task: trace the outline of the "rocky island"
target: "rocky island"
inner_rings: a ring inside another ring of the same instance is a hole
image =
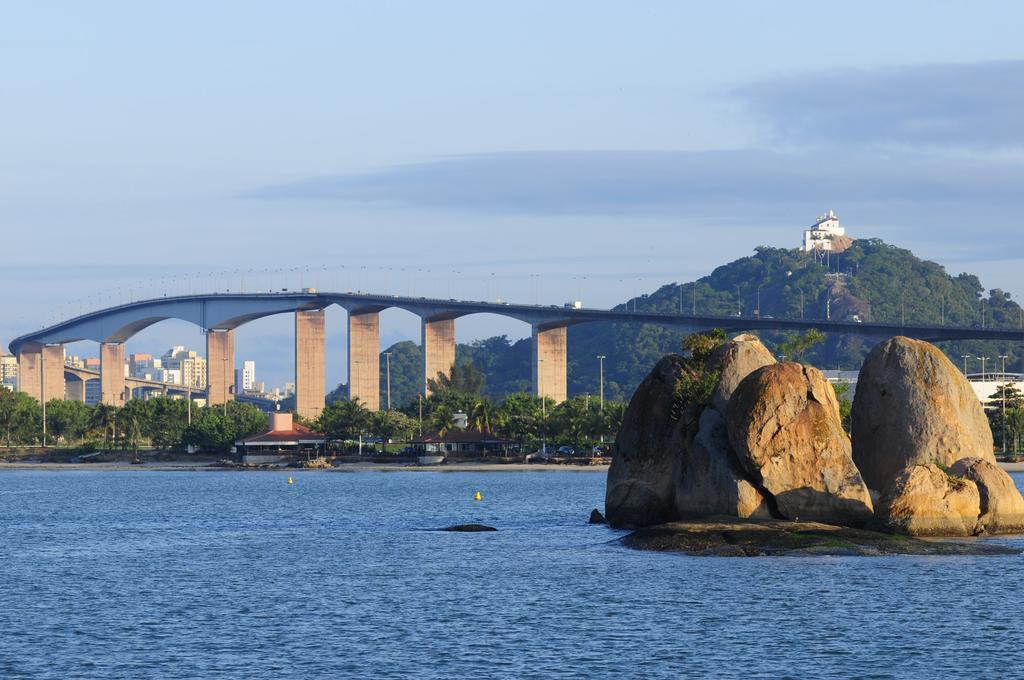
[[[1024,532],[1024,500],[1007,473],[996,465],[988,422],[966,379],[937,348],[926,342],[895,336],[872,349],[861,369],[852,408],[850,436],[844,430],[835,391],[818,369],[793,362],[778,362],[756,336],[744,334],[727,340],[722,334],[698,334],[683,343],[688,355],[664,356],[637,389],[625,414],[607,484],[606,516],[610,526],[637,530],[622,541],[633,548],[719,555],[802,554],[913,554],[1018,553],[1017,549],[988,544],[925,540]]]

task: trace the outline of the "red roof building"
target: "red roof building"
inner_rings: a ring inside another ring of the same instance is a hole
[[[428,433],[409,442],[416,453],[432,453],[481,454],[492,453],[505,454],[509,452],[513,445],[511,440],[501,438],[489,432],[466,429],[462,429],[455,427],[442,434],[438,433]]]
[[[264,453],[293,453],[323,450],[326,440],[325,436],[299,424],[293,423],[292,413],[276,412],[270,414],[270,430],[265,433],[238,440],[235,444],[238,451],[243,454]]]

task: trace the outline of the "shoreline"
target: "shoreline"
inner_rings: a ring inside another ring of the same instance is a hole
[[[0,472],[7,470],[88,471],[116,472],[120,471],[189,472],[201,471],[208,472],[281,472],[291,474],[302,472],[350,473],[363,472],[435,472],[439,473],[462,472],[607,472],[609,465],[571,465],[515,463],[456,463],[433,466],[423,466],[411,464],[365,463],[347,463],[328,469],[315,469],[284,467],[245,468],[241,467],[222,467],[215,461],[164,461],[132,465],[128,462],[90,463],[16,462],[10,463],[0,463]]]
[[[430,466],[423,466],[412,464],[359,462],[355,463],[345,463],[329,469],[315,469],[282,467],[222,467],[214,460],[198,461],[166,461],[136,464],[126,462],[90,463],[20,462],[0,462],[0,472],[7,470],[88,471],[147,471],[180,472],[184,471],[229,472],[325,472],[329,473],[384,472],[574,472],[588,473],[597,472],[607,473],[609,465],[578,465],[519,463],[477,463],[467,462]],[[1013,463],[999,462],[999,467],[1009,473],[1024,472],[1024,462]]]

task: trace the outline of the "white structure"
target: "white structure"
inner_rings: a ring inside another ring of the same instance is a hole
[[[975,393],[983,405],[994,405],[992,398],[1002,384],[1007,384],[1024,393],[1024,375],[1007,372],[1004,376],[998,372],[988,373],[983,376],[979,374],[970,374],[968,378]]]
[[[243,362],[243,367],[241,373],[241,387],[244,392],[251,392],[255,388],[256,376],[255,361],[251,360],[247,360]]]
[[[832,238],[836,236],[845,236],[845,231],[833,210],[829,210],[827,214],[818,217],[814,225],[809,229],[804,231],[803,251],[808,252],[818,250],[833,251]]]

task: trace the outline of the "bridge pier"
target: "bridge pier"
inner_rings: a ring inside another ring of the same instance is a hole
[[[100,376],[101,396],[100,403],[113,406],[123,406],[125,402],[126,385],[124,361],[124,345],[120,343],[114,343],[102,342],[100,346]]]
[[[65,381],[66,396],[66,400],[71,401],[85,402],[86,393],[85,380],[77,379],[74,379]]]
[[[63,345],[45,345],[39,352],[24,351],[18,353],[18,390],[41,402],[65,398],[64,365],[64,356]]]
[[[542,328],[534,323],[532,333],[532,374],[534,394],[539,397],[552,399],[557,405],[567,399],[567,327]]]
[[[312,419],[318,417],[325,404],[326,365],[325,360],[325,310],[300,310],[295,312],[295,413],[303,418]]]
[[[207,361],[207,405],[220,405],[235,398],[234,393],[235,389],[234,380],[235,352],[234,330],[226,330],[222,331],[210,330],[206,334],[207,347],[206,351]]]
[[[348,353],[349,399],[358,398],[364,407],[372,411],[378,411],[380,407],[380,341],[379,312],[375,310],[359,312],[350,310],[348,314]]]
[[[436,379],[439,373],[448,374],[456,360],[455,319],[431,319],[425,316],[422,321],[421,338],[421,346],[423,361],[424,389],[424,395],[429,397],[431,392],[428,386],[428,380]]]

